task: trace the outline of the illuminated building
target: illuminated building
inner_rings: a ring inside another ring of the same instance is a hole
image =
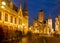
[[[49,15],[48,21],[47,19],[45,24],[44,21],[44,11],[42,10],[41,9],[38,13],[38,18],[33,21],[33,29],[35,30],[39,30],[39,33],[44,34],[53,34],[54,32],[54,30],[52,26],[52,19]]]
[[[25,27],[25,32],[29,31],[28,30],[28,11],[25,6],[24,4],[24,9],[22,11],[22,6],[20,4],[20,8],[18,8],[13,4],[12,0],[8,1],[9,0],[4,0],[4,2],[1,0],[0,1],[1,5],[0,3],[0,26],[2,26],[4,31],[8,31],[6,30],[10,31],[8,30],[14,31],[19,30],[23,31],[23,27],[22,29],[23,25],[21,24],[25,24],[24,29]],[[2,2],[3,2],[3,3],[2,4]],[[18,10],[17,11],[17,9],[18,9]]]
[[[49,30],[50,30],[48,26],[48,21],[46,19],[46,23],[43,25],[45,25],[44,28],[44,34],[48,34],[49,36]]]
[[[39,23],[37,19],[34,19],[33,25],[33,29],[35,33],[38,33],[39,31],[39,24],[37,23]]]
[[[44,14],[43,10],[40,10],[38,13],[38,18],[36,19],[34,19],[33,24],[33,28],[35,32],[39,32],[42,33],[44,32],[44,28],[43,30],[44,26]]]
[[[48,24],[49,30],[51,34],[54,32],[52,25],[52,19],[49,15],[48,22]]]
[[[23,13],[23,19],[24,29],[23,29],[25,33],[26,34],[28,30],[28,20],[29,18],[28,11],[26,3],[26,0],[24,0],[24,4]]]
[[[56,33],[60,34],[60,12],[59,12],[57,17],[55,19],[55,29]]]
[[[58,17],[56,17],[55,20],[55,30],[58,31],[59,23]]]

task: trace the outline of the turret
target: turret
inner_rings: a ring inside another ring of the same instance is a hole
[[[44,11],[42,10],[40,10],[38,14],[38,20],[39,22],[43,22],[44,20]]]
[[[28,10],[26,4],[26,0],[24,0],[24,4],[23,15],[25,17],[28,19]]]

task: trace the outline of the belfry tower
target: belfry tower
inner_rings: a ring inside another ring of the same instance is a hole
[[[44,11],[42,10],[40,10],[38,14],[38,21],[42,23],[44,20]]]
[[[23,13],[23,19],[24,17],[23,22],[25,24],[24,28],[24,32],[27,33],[28,29],[28,17],[29,19],[28,15],[28,11],[26,3],[26,0],[24,0],[24,4]]]
[[[44,27],[44,23],[43,25],[44,19],[44,11],[42,10],[40,10],[38,14],[38,18],[39,26],[40,33],[43,33]]]
[[[26,0],[24,0],[24,4],[23,15],[27,20],[28,18],[28,11],[26,3]]]

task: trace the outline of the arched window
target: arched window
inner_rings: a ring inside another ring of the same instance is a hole
[[[5,13],[5,21],[8,21],[8,14]]]
[[[13,16],[10,17],[10,22],[13,23]]]

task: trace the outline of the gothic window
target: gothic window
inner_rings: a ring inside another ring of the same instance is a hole
[[[10,21],[12,24],[13,22],[13,16],[11,16]]]
[[[15,24],[17,23],[16,19],[17,20],[15,17]]]
[[[5,21],[8,21],[8,14],[5,14]]]

